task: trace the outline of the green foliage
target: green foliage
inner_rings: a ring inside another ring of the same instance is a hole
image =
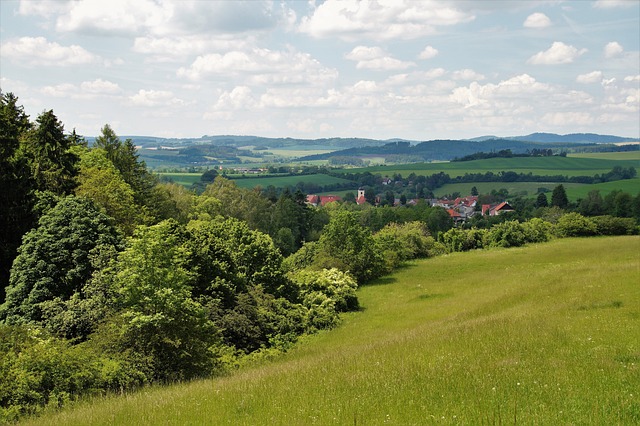
[[[483,248],[485,239],[488,231],[482,229],[472,228],[467,230],[460,228],[451,228],[451,229],[441,234],[440,238],[442,243],[446,248],[448,252],[466,251]]]
[[[573,212],[563,215],[558,221],[555,228],[557,236],[564,237],[592,236],[597,234],[597,228],[594,222],[578,213]]]
[[[61,200],[56,206],[40,218],[38,227],[26,234],[20,247],[11,274],[5,303],[0,306],[0,319],[9,323],[38,322],[42,320],[42,303],[59,298],[64,301],[80,290],[95,271],[90,258],[101,247],[118,247],[120,243],[120,236],[111,223],[111,219],[98,210],[90,200],[70,196]]]
[[[512,220],[495,225],[486,233],[486,245],[494,247],[518,247],[524,245],[527,241],[525,228],[518,221]]]
[[[521,224],[525,237],[527,243],[539,243],[549,241],[553,237],[554,233],[554,226],[549,222],[543,220],[539,218],[533,218],[528,221]]]
[[[564,186],[561,184],[555,187],[552,193],[551,202],[551,206],[559,207],[559,208],[563,209],[567,207],[569,203]]]
[[[174,222],[166,221],[151,227],[140,227],[119,257],[114,280],[114,286],[118,294],[118,302],[122,309],[119,314],[124,323],[121,333],[123,349],[129,348],[147,359],[154,379],[163,380],[185,379],[210,374],[215,362],[210,349],[218,340],[216,329],[206,316],[205,309],[191,298],[192,274],[184,268],[187,253],[181,248],[184,237]]]
[[[394,269],[407,260],[418,258],[429,257],[429,252],[435,241],[429,234],[425,224],[417,221],[403,223],[405,224],[390,223],[374,235],[374,239],[382,252],[390,270]]]
[[[638,226],[635,219],[631,218],[625,218],[615,217],[608,215],[601,216],[597,216],[588,218],[596,225],[596,231],[598,235],[634,235],[638,233]]]
[[[384,260],[369,230],[362,227],[358,222],[357,214],[344,210],[335,212],[330,221],[325,227],[318,243],[319,247],[313,264],[319,269],[336,267],[344,271],[349,271],[360,284],[382,275],[384,268]]]
[[[134,199],[134,192],[130,185],[124,181],[120,173],[107,158],[105,149],[95,148],[85,153],[80,163],[80,172],[78,176],[79,185],[75,190],[76,195],[91,199],[95,204],[103,209],[108,215],[114,219],[119,229],[126,235],[131,235],[136,226],[148,220],[145,209],[136,203]]]
[[[303,303],[307,308],[312,309],[325,303],[322,296],[326,296],[331,302],[336,312],[343,312],[357,310],[359,306],[357,295],[356,296],[357,285],[356,281],[350,275],[335,268],[318,271],[303,270],[293,274],[292,278],[300,287],[300,292]],[[321,302],[317,303],[319,299]]]

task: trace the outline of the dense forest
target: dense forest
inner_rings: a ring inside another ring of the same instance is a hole
[[[69,134],[52,110],[44,111],[32,122],[13,93],[0,94],[0,278],[0,419],[7,422],[48,407],[58,407],[81,396],[125,391],[151,383],[163,383],[222,374],[256,358],[269,357],[287,349],[303,335],[337,326],[340,312],[358,310],[357,287],[383,275],[412,259],[483,247],[510,247],[559,237],[637,233],[640,216],[640,196],[618,192],[605,200],[595,192],[585,205],[570,206],[560,184],[549,202],[539,197],[535,205],[512,214],[482,218],[456,229],[446,210],[423,203],[399,208],[335,202],[322,208],[310,207],[302,191],[265,192],[240,188],[222,176],[211,176],[199,193],[168,182],[160,182],[140,160],[131,139],[122,140],[108,124],[91,145],[73,130]]]

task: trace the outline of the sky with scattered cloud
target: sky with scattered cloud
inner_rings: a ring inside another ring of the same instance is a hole
[[[119,135],[194,137],[223,134],[308,138],[334,137],[401,138],[416,140],[468,138],[484,135],[511,136],[536,132],[573,133],[590,132],[640,138],[640,0],[559,1],[387,0],[266,1],[142,0],[1,0],[0,5],[0,90],[15,93],[33,120],[43,111],[52,109],[68,130],[89,136],[97,135],[104,124],[109,123]]]

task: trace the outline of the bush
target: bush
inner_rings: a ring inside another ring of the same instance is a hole
[[[336,312],[344,312],[358,309],[359,305],[356,293],[357,288],[357,284],[352,276],[335,268],[318,271],[312,271],[306,270],[298,272],[291,277],[294,282],[297,282],[300,287],[300,293],[303,299],[303,303],[307,308],[311,308],[320,304],[324,303],[324,297],[317,298],[320,293],[334,303],[334,308]]]
[[[534,218],[521,224],[525,234],[525,238],[527,242],[536,243],[549,241],[553,237],[554,226],[549,222],[543,220],[539,218]]]
[[[527,242],[525,229],[518,221],[512,220],[495,225],[490,229],[486,235],[485,242],[486,245],[496,247],[518,247],[523,245]]]
[[[606,215],[602,216],[591,217],[590,220],[595,224],[598,235],[634,235],[638,233],[638,227],[634,218],[623,218]]]
[[[487,232],[486,230],[474,228],[467,230],[459,228],[453,228],[441,235],[442,242],[449,252],[466,251],[483,248]]]
[[[572,212],[573,213],[568,213],[560,217],[556,226],[556,234],[560,237],[569,237],[592,236],[597,234],[597,229],[594,222],[578,213]]]
[[[374,239],[382,252],[387,264],[387,269],[391,270],[397,267],[403,262],[411,259],[428,257],[430,249],[436,241],[430,236],[426,227],[422,222],[409,222],[404,224],[390,223],[374,235]]]

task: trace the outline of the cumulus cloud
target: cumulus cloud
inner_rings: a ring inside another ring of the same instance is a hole
[[[636,3],[632,0],[597,0],[593,5],[594,8],[605,9],[617,8],[622,7],[632,7]]]
[[[531,57],[527,62],[528,63],[536,65],[551,65],[572,63],[576,59],[583,54],[587,52],[587,49],[581,49],[579,50],[573,46],[560,42],[554,42],[548,50],[539,52]]]
[[[489,83],[485,85],[481,85],[477,82],[473,82],[467,87],[459,87],[453,90],[450,99],[468,108],[480,105],[489,105],[497,100],[501,98],[509,98],[525,96],[540,93],[548,93],[552,91],[551,87],[547,84],[538,82],[534,78],[527,74],[523,74],[503,81],[497,84]]]
[[[20,63],[31,66],[39,65],[50,66],[70,66],[88,64],[97,62],[101,59],[78,45],[64,46],[57,43],[48,41],[43,37],[21,37],[21,38],[3,43],[1,47],[3,57],[8,58]]]
[[[419,54],[419,59],[424,59],[422,60],[430,59],[438,55],[439,51],[431,46],[426,46],[424,50]]]
[[[201,33],[238,33],[268,29],[280,23],[285,23],[297,20],[295,14],[291,9],[268,0],[240,1],[212,1],[182,0],[178,2],[159,0],[111,0],[107,2],[100,0],[88,0],[66,1],[61,0],[37,2],[22,0],[18,12],[24,15],[37,15],[54,20],[56,29],[62,32],[75,32],[94,35],[147,36],[191,35]]]
[[[231,77],[244,78],[245,83],[258,84],[298,84],[302,83],[315,84],[323,84],[336,79],[337,71],[323,66],[308,54],[292,50],[280,51],[254,48],[247,51],[233,51],[222,54],[209,54],[198,56],[190,67],[181,67],[177,72],[177,76],[195,80],[225,78]]]
[[[603,75],[604,74],[600,71],[594,71],[586,74],[582,74],[577,76],[576,81],[579,83],[585,84],[589,84],[598,82],[602,81]]]
[[[118,84],[105,80],[99,79],[91,81],[86,81],[82,82],[78,85],[70,83],[63,83],[52,86],[46,86],[41,89],[41,93],[47,96],[59,98],[84,99],[95,99],[99,97],[118,95],[122,90]]]
[[[624,50],[622,46],[617,42],[613,41],[608,43],[607,44],[604,49],[604,56],[607,58],[612,58],[620,55]]]
[[[315,8],[311,16],[303,17],[299,26],[300,31],[316,38],[337,37],[348,40],[366,40],[411,39],[418,38],[436,32],[436,27],[453,25],[468,22],[474,19],[473,15],[438,1],[384,0],[376,2],[352,0],[328,0]]]
[[[181,106],[185,104],[185,101],[174,96],[174,95],[171,91],[157,90],[146,90],[140,89],[138,93],[129,97],[129,99],[133,105],[145,107],[166,106]]]
[[[640,74],[638,75],[630,76],[626,76],[624,79],[625,82],[629,82],[640,81]]]
[[[100,79],[98,79],[91,81],[86,81],[81,83],[80,87],[83,92],[91,93],[96,94],[115,94],[121,91],[121,89],[118,84]]]
[[[413,62],[402,61],[391,57],[384,50],[379,47],[356,46],[352,51],[345,55],[345,58],[357,62],[356,68],[361,69],[386,70],[403,70],[415,65]]]
[[[134,52],[151,55],[153,60],[162,62],[177,61],[183,60],[187,57],[213,51],[221,51],[242,50],[247,48],[252,45],[254,41],[253,37],[232,38],[224,37],[217,38],[206,35],[184,35],[186,36],[168,37],[136,37],[132,49]]]
[[[533,13],[527,17],[523,24],[524,27],[529,28],[545,28],[551,26],[551,21],[545,14],[541,13]]]
[[[475,81],[484,80],[485,76],[474,71],[475,70],[467,69],[462,69],[464,70],[459,70],[452,73],[452,78],[455,80],[477,80]]]

